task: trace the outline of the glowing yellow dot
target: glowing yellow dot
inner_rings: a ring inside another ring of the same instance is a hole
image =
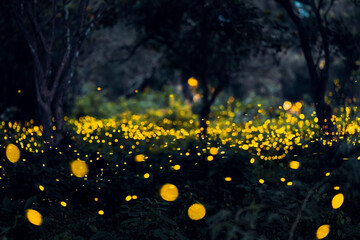
[[[188,79],[188,82],[189,86],[193,87],[197,87],[198,85],[198,81],[194,78],[192,77]]]
[[[293,185],[293,182],[287,182],[288,187],[289,186]]]
[[[101,87],[97,87],[97,91],[101,91]]]
[[[140,154],[136,155],[134,160],[137,162],[144,162],[145,160],[145,156],[143,154]]]
[[[324,175],[326,176],[330,176],[330,172],[328,172]]]
[[[338,193],[340,194],[336,194],[333,198],[332,201],[332,205],[333,209],[337,209],[341,207],[344,201],[344,195],[342,193]]]
[[[289,101],[285,101],[283,104],[283,109],[287,111],[288,110],[292,107],[292,103]]]
[[[137,195],[133,195],[131,198],[135,200],[138,198]]]
[[[332,189],[336,190],[340,190],[340,187],[338,186],[334,186],[334,188]]]
[[[103,210],[99,210],[98,213],[100,215],[104,215],[104,211]]]
[[[77,177],[81,178],[88,174],[89,171],[88,166],[85,161],[79,160],[74,160],[74,161],[70,163],[71,172]]]
[[[300,167],[300,163],[297,161],[290,161],[289,166],[291,169],[298,169]]]
[[[130,201],[132,198],[129,194],[125,199],[125,201]]]
[[[206,209],[205,208],[202,204],[198,203],[196,203],[192,205],[188,208],[188,215],[190,219],[195,220],[200,220],[205,217],[206,213]]]
[[[37,211],[32,209],[28,209],[26,212],[26,216],[29,222],[33,224],[33,225],[40,226],[42,223],[42,215]]]
[[[211,147],[209,151],[211,155],[217,155],[218,153],[218,148],[214,147]]]
[[[97,196],[96,198],[95,196],[94,201],[96,201],[97,203],[98,199]]]
[[[249,145],[245,144],[243,145],[242,146],[243,151],[244,150],[248,150],[249,149]]]
[[[263,184],[265,181],[263,179],[259,179],[259,183]]]
[[[285,182],[285,178],[280,178],[281,183],[282,182]]]
[[[61,201],[60,204],[61,206],[66,207],[67,205],[67,203],[63,201]]]
[[[44,191],[44,187],[41,185],[39,185],[39,187],[40,191]]]
[[[208,162],[209,161],[213,161],[214,157],[213,159],[213,155],[212,157],[211,155],[207,157]]]
[[[250,162],[252,165],[255,161],[255,159],[253,158],[252,159],[251,157]]]
[[[223,180],[227,181],[231,181],[233,179],[230,177],[225,177],[225,179]]]
[[[9,161],[13,163],[15,163],[19,160],[20,156],[20,152],[19,148],[15,145],[13,144],[9,144],[8,146],[7,144],[6,151],[6,156]]]
[[[150,174],[149,173],[145,173],[144,176],[145,180],[146,179],[150,177]]]
[[[329,234],[330,230],[330,225],[326,224],[321,226],[317,229],[316,234],[316,238],[318,239],[322,239],[324,238]]]
[[[181,166],[180,165],[176,165],[172,167],[174,168],[172,169],[176,170],[180,170]]]
[[[178,190],[176,186],[172,184],[168,184],[168,183],[162,186],[160,190],[160,195],[164,200],[169,201],[175,201],[179,195]]]

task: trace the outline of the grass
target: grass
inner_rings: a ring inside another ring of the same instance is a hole
[[[127,112],[112,118],[100,119],[89,116],[66,119],[68,132],[62,147],[52,148],[43,143],[41,127],[32,123],[2,122],[0,126],[1,151],[0,182],[2,203],[0,213],[0,233],[10,239],[241,239],[286,239],[292,234],[298,239],[315,239],[319,226],[330,225],[329,239],[353,239],[359,237],[357,207],[354,203],[359,200],[359,165],[357,148],[359,144],[359,115],[356,106],[346,106],[335,109],[333,120],[339,131],[333,135],[323,135],[317,124],[317,119],[310,106],[287,103],[279,107],[271,107],[260,104],[240,104],[230,98],[226,105],[215,107],[206,139],[198,140],[199,131],[195,115],[188,114],[186,108],[155,109],[143,114]],[[198,220],[190,220],[188,210],[194,204],[200,204],[206,208],[206,215]],[[36,224],[26,214],[30,208],[41,214],[41,224]],[[160,190],[166,183],[173,184],[178,190],[178,195],[171,191],[161,196]],[[332,203],[333,197],[340,193],[344,194],[344,203],[334,210]],[[16,147],[20,153],[20,158],[17,162],[8,160],[17,158]],[[16,146],[5,154],[10,143]],[[176,201],[168,201],[166,194]],[[26,238],[20,232],[27,232]]]

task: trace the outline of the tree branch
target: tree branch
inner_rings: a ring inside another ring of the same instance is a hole
[[[319,187],[325,183],[328,178],[326,178],[328,177],[324,178],[318,183],[309,190],[306,196],[298,213],[294,222],[291,227],[291,229],[289,235],[289,240],[293,240],[294,236],[295,230],[301,218],[302,214],[302,213],[305,209],[308,202],[314,191]]]

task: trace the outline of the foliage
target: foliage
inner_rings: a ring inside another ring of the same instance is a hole
[[[179,121],[178,116],[169,120],[167,113],[160,111],[160,115],[150,115],[148,111],[132,105],[133,98],[121,103],[138,112],[134,115],[130,112],[119,114],[117,118],[97,119],[89,116],[67,119],[67,139],[60,148],[53,148],[43,144],[41,129],[30,122],[22,124],[15,122],[2,122],[0,128],[1,146],[5,149],[10,142],[20,147],[21,159],[15,163],[4,160],[1,167],[0,188],[2,188],[0,218],[1,234],[9,239],[22,239],[21,233],[26,231],[29,238],[46,239],[286,239],[302,205],[306,204],[294,232],[297,239],[313,239],[317,227],[329,223],[331,237],[337,239],[350,239],[358,237],[358,224],[357,205],[353,203],[358,201],[360,194],[357,190],[360,166],[357,155],[359,125],[357,107],[336,108],[337,119],[333,119],[339,130],[339,136],[330,140],[320,132],[313,114],[313,109],[306,105],[302,106],[300,112],[293,112],[275,107],[271,109],[267,102],[260,99],[258,104],[227,101],[227,106],[219,105],[213,110],[217,117],[210,126],[208,138],[204,141],[197,141],[199,131],[191,114]],[[159,196],[159,188],[166,183],[173,183],[179,190],[179,195],[175,202],[166,202]],[[72,177],[69,165],[75,159],[81,159],[88,165],[90,171],[85,178]],[[187,208],[198,201],[206,207],[206,218],[193,222],[187,215]],[[154,111],[167,107],[168,94],[153,93],[146,96],[136,95],[137,101],[154,101],[159,105]],[[35,209],[42,214],[44,223],[40,226],[30,225],[25,216],[26,209]],[[344,194],[346,202],[338,209],[331,209],[332,196],[340,192]],[[237,112],[250,115],[252,119],[246,120],[236,117]],[[291,168],[290,161],[299,161],[299,169]],[[133,161],[138,154],[143,154],[144,162]],[[1,151],[2,158],[6,158],[5,151]],[[67,202],[63,207],[60,202]]]

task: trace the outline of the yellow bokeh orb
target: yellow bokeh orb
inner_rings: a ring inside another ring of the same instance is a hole
[[[283,104],[283,108],[284,110],[288,110],[292,107],[292,103],[289,101],[285,101]]]
[[[179,194],[178,189],[175,185],[167,183],[162,186],[160,190],[160,195],[164,200],[169,201],[175,201],[177,198]]]
[[[342,193],[338,193],[340,194],[336,194],[333,198],[332,201],[332,205],[333,209],[337,209],[341,207],[344,201],[344,195]]]
[[[300,162],[296,161],[290,161],[289,166],[291,169],[298,169],[300,166]]]
[[[193,87],[197,87],[198,85],[198,81],[194,78],[192,77],[188,79],[188,82],[189,86]]]
[[[103,210],[99,210],[98,213],[100,215],[104,215],[104,211]]]
[[[330,225],[326,224],[321,226],[317,229],[316,234],[316,238],[318,239],[322,239],[324,238],[329,234],[330,230]]]
[[[61,201],[60,204],[61,206],[66,207],[67,205],[67,203],[63,201]]]
[[[139,154],[135,156],[134,160],[137,162],[144,162],[145,160],[145,156],[143,154]]]
[[[211,147],[209,151],[211,155],[217,155],[218,153],[218,148],[214,147]]]
[[[28,209],[26,212],[26,216],[29,222],[33,224],[33,225],[40,226],[42,223],[42,215],[37,211],[32,209]]]
[[[174,165],[173,168],[175,170],[180,170],[181,168],[181,166],[179,165]]]
[[[188,215],[190,219],[195,220],[200,220],[205,217],[206,213],[206,210],[204,206],[200,203],[196,203],[192,205],[188,208]]]
[[[80,178],[84,177],[88,174],[89,170],[88,166],[86,162],[81,160],[74,160],[74,161],[70,163],[71,172],[77,177]]]
[[[6,151],[6,156],[7,158],[10,162],[15,163],[20,159],[20,152],[19,148],[15,145],[13,144],[9,144],[8,146],[7,144]]]

